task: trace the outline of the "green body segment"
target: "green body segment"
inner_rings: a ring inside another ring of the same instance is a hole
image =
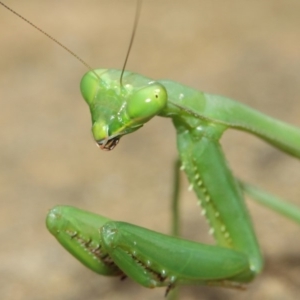
[[[239,281],[249,281],[262,269],[262,260],[255,234],[251,222],[247,209],[243,200],[241,191],[228,167],[217,138],[212,133],[208,134],[205,130],[199,132],[198,128],[189,130],[184,126],[183,127],[175,121],[175,125],[177,130],[177,144],[183,169],[186,171],[191,186],[197,195],[199,205],[202,209],[202,214],[207,218],[210,228],[210,232],[215,238],[219,246],[234,249],[243,253],[249,258],[249,268],[247,274],[243,273],[240,277],[234,278]]]
[[[244,182],[239,181],[239,183],[244,192],[248,194],[252,199],[265,206],[275,211],[291,220],[295,221],[296,223],[300,224],[300,212],[298,207],[297,206],[290,203],[286,203],[286,201],[259,188]]]
[[[108,276],[118,276],[123,274],[118,267],[113,263],[111,261],[109,257],[102,247],[100,238],[99,229],[101,227],[106,223],[110,221],[109,219],[90,212],[85,211],[71,206],[57,206],[50,210],[47,216],[46,223],[47,228],[55,237],[62,246],[87,267],[100,274]]]
[[[172,118],[177,134],[177,145],[182,166],[186,173],[192,188],[197,195],[202,211],[208,221],[216,241],[216,245],[206,245],[168,236],[126,223],[114,222],[97,215],[72,209],[64,214],[62,208],[51,210],[47,220],[47,226],[61,244],[83,263],[96,272],[108,275],[127,275],[142,285],[149,287],[164,286],[172,287],[178,284],[202,284],[227,285],[248,282],[261,271],[263,262],[250,218],[243,199],[241,188],[228,166],[219,142],[222,135],[228,128],[243,130],[256,135],[280,149],[296,157],[300,157],[300,129],[283,123],[227,98],[219,96],[209,95],[170,81],[162,80],[158,82],[130,72],[125,72],[120,86],[120,70],[99,69],[85,74],[81,83],[82,94],[90,108],[92,119],[92,132],[95,140],[102,149],[109,150],[113,149],[121,137],[134,131],[141,127],[155,115]],[[91,244],[93,251],[86,250]],[[94,258],[95,251],[99,257]]]
[[[255,135],[263,139],[283,151],[298,158],[300,157],[300,130],[299,128],[275,119],[238,102],[222,96],[207,94],[168,80],[158,80],[167,90],[168,94],[168,105],[160,114],[161,116],[172,117],[175,115],[182,116],[186,116],[190,115],[195,122],[198,119],[206,120],[209,124],[217,124],[224,125],[225,128],[232,128],[245,131]]]
[[[121,222],[109,222],[104,225],[101,230],[103,240],[103,244],[106,250],[119,267],[123,270],[136,281],[147,287],[164,286],[175,284],[196,284],[230,278],[247,272],[249,267],[247,256],[238,251],[233,251],[228,249],[215,246],[202,244],[169,236],[130,224]]]

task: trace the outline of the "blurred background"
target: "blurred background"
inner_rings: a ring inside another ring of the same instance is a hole
[[[176,157],[175,132],[169,119],[156,118],[139,131],[123,138],[114,151],[108,153],[96,149],[90,133],[90,117],[87,105],[82,100],[79,89],[80,79],[87,70],[74,58],[45,37],[0,6],[0,167],[0,299],[16,300],[59,299],[70,300],[93,299],[163,299],[164,289],[148,290],[128,280],[121,282],[117,279],[98,276],[85,268],[68,254],[45,229],[45,217],[48,210],[56,204],[72,205],[104,215],[113,219],[126,221],[165,233],[169,232],[170,215],[169,211],[173,162]],[[238,100],[272,116],[300,127],[300,17],[300,2],[296,0],[252,1],[144,0],[139,26],[127,69],[155,79],[167,78],[209,93],[221,94]],[[38,0],[19,1],[5,0],[7,4],[70,48],[95,68],[121,68],[129,44],[136,4],[133,0],[44,1]],[[300,292],[300,234],[297,225],[247,200],[266,263],[263,273],[243,292],[218,288],[190,287],[182,289],[182,299],[296,299]],[[300,205],[300,162],[276,150],[248,134],[232,131],[225,134],[222,141],[229,162],[236,175]],[[181,204],[183,223],[182,231],[185,237],[198,241],[213,242],[208,235],[208,227],[197,209],[195,196],[187,191],[188,184],[184,178]]]

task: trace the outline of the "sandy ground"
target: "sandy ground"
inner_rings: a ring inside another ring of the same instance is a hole
[[[79,82],[86,69],[71,56],[0,6],[0,165],[0,299],[13,300],[62,299],[66,300],[97,299],[163,299],[163,289],[147,290],[132,282],[98,276],[86,269],[65,252],[45,228],[45,217],[48,210],[56,204],[68,204],[96,212],[117,220],[122,220],[167,233],[169,229],[169,198],[171,193],[172,163],[176,157],[175,134],[170,120],[157,118],[138,132],[123,139],[117,148],[109,153],[101,152],[95,147],[91,137],[89,111],[79,92]],[[298,0],[250,1],[199,1],[195,0],[177,1],[144,1],[139,28],[127,68],[153,78],[168,78],[207,92],[229,96],[282,120],[300,126],[300,43],[300,4]],[[5,1],[9,5],[64,43],[94,67],[118,68],[122,66],[130,35],[136,1],[90,1]],[[293,223],[249,201],[249,206],[266,262],[265,270],[244,292],[202,287],[189,287],[182,290],[182,299],[296,299],[300,292],[300,229]],[[222,140],[231,168],[238,175],[300,205],[300,162],[276,150],[248,134],[228,131]],[[184,235],[192,239],[211,242],[207,226],[196,209],[195,195],[187,192],[187,184],[185,180],[182,206]]]

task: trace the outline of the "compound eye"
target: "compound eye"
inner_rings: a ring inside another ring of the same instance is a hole
[[[162,85],[157,83],[153,83],[135,92],[130,98],[127,105],[126,110],[129,117],[133,120],[142,121],[146,121],[150,119],[156,115],[166,106],[167,102],[167,94],[166,90]]]
[[[113,150],[118,143],[119,143],[120,137],[114,137],[114,138],[107,140],[97,141],[97,146],[99,146],[101,150],[104,150],[109,151]]]

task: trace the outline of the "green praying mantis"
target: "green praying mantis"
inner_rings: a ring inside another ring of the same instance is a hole
[[[203,284],[238,287],[242,284],[251,280],[262,270],[262,260],[250,219],[243,200],[242,190],[257,196],[260,201],[268,200],[272,208],[279,207],[275,198],[246,184],[238,182],[229,169],[219,144],[222,134],[230,128],[246,131],[259,137],[285,152],[296,157],[300,157],[300,130],[264,115],[225,97],[209,95],[170,81],[156,81],[126,71],[120,84],[121,71],[101,69],[88,72],[82,79],[81,90],[84,98],[90,107],[92,118],[92,131],[96,142],[103,150],[112,150],[122,136],[137,130],[156,115],[171,118],[176,129],[181,168],[185,171],[202,207],[202,212],[210,223],[211,231],[217,242],[216,246],[200,244],[164,235],[126,223],[112,221],[106,218],[71,207],[57,207],[51,210],[47,218],[47,226],[63,246],[88,267],[102,275],[129,277],[147,287],[165,287],[169,290],[178,285]],[[299,211],[293,208],[291,213],[285,204],[279,211],[299,220]]]
[[[145,123],[157,115],[172,119],[177,133],[177,146],[180,157],[181,167],[187,175],[192,188],[197,195],[199,204],[210,225],[212,234],[215,238],[217,245],[206,245],[159,233],[127,223],[113,221],[101,216],[71,207],[56,206],[49,213],[47,219],[47,227],[60,243],[87,267],[102,275],[128,277],[148,288],[167,287],[167,292],[175,286],[200,284],[239,287],[241,283],[249,282],[261,271],[263,262],[249,215],[241,191],[245,191],[262,202],[268,201],[270,206],[300,221],[300,211],[285,205],[278,209],[278,199],[245,183],[240,183],[232,174],[225,160],[219,141],[223,133],[230,128],[246,131],[259,137],[285,152],[296,157],[300,157],[300,129],[274,119],[225,97],[206,94],[171,81],[163,80],[157,81],[129,72],[125,72],[120,85],[121,70],[98,69],[88,72],[81,81],[81,91],[84,98],[89,105],[92,117],[92,133],[97,144],[104,150],[112,150],[123,136],[141,128]]]

